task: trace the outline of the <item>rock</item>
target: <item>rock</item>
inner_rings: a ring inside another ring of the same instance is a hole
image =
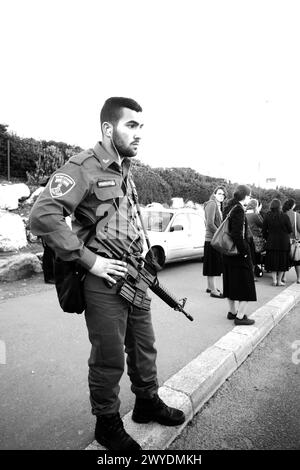
[[[7,251],[13,251],[18,250],[27,246],[27,240],[25,227],[21,217],[19,215],[0,210],[0,252]]]
[[[34,273],[38,273],[42,272],[42,266],[37,256],[31,253],[26,253],[13,256],[0,260],[0,282],[6,281],[10,282],[28,277],[30,277]]]
[[[30,195],[30,190],[28,186],[26,184],[22,183],[18,183],[16,184],[12,184],[12,190],[18,197],[18,199],[27,199]]]
[[[43,256],[44,253],[42,252],[39,252],[35,253],[35,254],[40,261],[42,262]]]
[[[45,188],[43,187],[39,187],[31,194],[29,198],[24,201],[24,204],[33,204],[41,193],[42,193]]]
[[[28,198],[30,195],[30,191],[27,185],[23,183],[19,183],[17,184],[4,184],[0,185],[0,209],[14,210],[18,208],[19,199],[24,198]]]
[[[13,210],[18,208],[19,201],[18,200],[18,196],[12,192],[11,187],[12,186],[6,185],[1,185],[0,188],[0,209],[4,209]]]
[[[39,240],[38,236],[34,235],[30,230],[26,230],[26,232],[27,240],[31,243],[38,243],[39,241]]]

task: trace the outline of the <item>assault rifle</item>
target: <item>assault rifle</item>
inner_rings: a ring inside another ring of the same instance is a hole
[[[150,300],[146,293],[148,287],[159,297],[173,309],[182,313],[192,322],[194,318],[184,310],[185,304],[187,299],[185,298],[179,301],[160,284],[157,276],[157,272],[154,265],[141,256],[136,257],[125,250],[124,252],[111,241],[107,239],[97,240],[104,248],[106,253],[114,258],[126,262],[128,270],[124,277],[111,275],[117,282],[117,289],[119,294],[132,304],[142,309],[150,309]],[[106,284],[111,288],[114,284],[106,280]]]

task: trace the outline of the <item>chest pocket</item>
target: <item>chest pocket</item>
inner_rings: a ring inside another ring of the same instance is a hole
[[[121,188],[121,184],[122,180],[113,178],[100,178],[93,186],[93,192],[96,198],[101,201],[106,201],[125,196]]]

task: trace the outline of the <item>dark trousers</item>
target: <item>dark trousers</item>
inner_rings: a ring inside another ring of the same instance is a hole
[[[107,288],[101,278],[88,274],[85,281],[85,294],[87,306],[85,315],[90,341],[92,346],[89,361],[89,378],[90,398],[93,414],[98,416],[111,413],[119,412],[120,402],[118,397],[120,388],[119,383],[124,370],[124,364],[125,360],[124,347],[127,354],[127,369],[131,382],[131,389],[139,398],[150,398],[157,392],[158,388],[156,362],[156,350],[154,346],[155,339],[151,319],[151,312],[132,307],[129,303],[114,291]]]

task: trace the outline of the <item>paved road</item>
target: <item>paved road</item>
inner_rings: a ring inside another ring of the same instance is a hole
[[[7,364],[0,364],[0,416],[0,449],[84,449],[93,439],[94,418],[90,413],[89,397],[87,382],[87,360],[90,348],[83,315],[66,315],[58,307],[54,288],[32,295],[25,295],[0,302],[0,340],[6,343]],[[227,307],[226,300],[212,299],[205,292],[205,280],[202,275],[202,262],[188,262],[169,266],[159,274],[160,280],[179,298],[188,296],[187,310],[194,316],[195,321],[191,322],[183,315],[172,310],[154,295],[152,304],[153,320],[157,340],[159,380],[161,384],[195,357],[225,334],[232,329],[232,323],[226,319]],[[250,313],[284,289],[271,287],[270,275],[265,275],[257,284],[259,302],[251,304]],[[122,416],[132,408],[134,399],[127,376],[125,373],[121,383]],[[290,282],[294,280],[291,272]]]
[[[172,444],[169,449],[176,450],[180,449],[189,450],[193,449],[212,450],[283,450],[300,449],[300,306],[297,306],[279,323],[232,376],[222,386]]]

